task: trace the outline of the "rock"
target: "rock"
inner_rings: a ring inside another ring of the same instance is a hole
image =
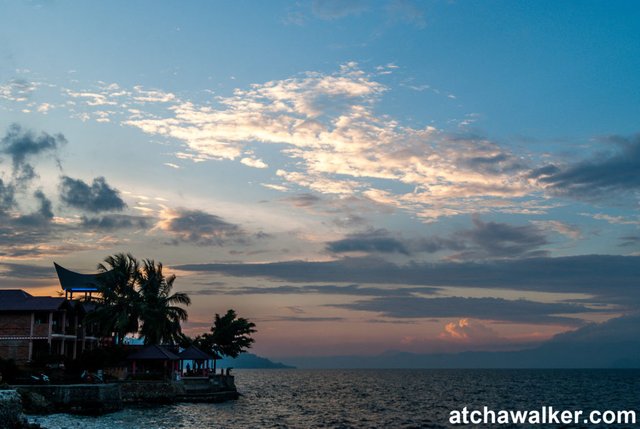
[[[22,405],[20,395],[14,390],[0,390],[0,427],[10,429],[21,429],[27,427],[28,424],[25,417],[22,412]]]
[[[49,414],[53,412],[54,408],[53,404],[42,395],[38,393],[29,391],[25,389],[19,388],[17,390],[22,400],[22,404],[24,411],[28,414]]]

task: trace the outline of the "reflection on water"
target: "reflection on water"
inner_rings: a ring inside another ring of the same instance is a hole
[[[150,408],[133,408],[101,417],[72,416],[63,414],[30,418],[48,429],[95,429],[248,428],[430,428],[448,427],[449,411],[466,407],[480,409],[485,405],[494,409],[533,410],[545,406],[578,410],[633,409],[640,412],[640,371],[636,370],[237,370],[236,383],[244,396],[239,400],[220,404],[180,404]]]

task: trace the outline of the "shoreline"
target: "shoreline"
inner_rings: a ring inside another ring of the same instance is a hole
[[[177,403],[216,403],[239,399],[240,395],[235,385],[234,376],[217,375],[209,377],[189,377],[176,381],[123,381],[114,383],[94,384],[65,384],[19,385],[7,386],[8,389],[0,391],[0,409],[6,410],[6,422],[13,422],[20,414],[41,415],[61,413],[98,416],[119,411],[128,406],[145,405],[159,405]],[[13,423],[7,423],[10,428]]]

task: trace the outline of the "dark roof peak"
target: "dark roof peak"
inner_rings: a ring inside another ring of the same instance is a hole
[[[82,274],[67,269],[54,262],[54,266],[56,270],[62,289],[66,291],[85,292],[97,292],[100,281],[100,277],[105,273],[91,274]]]
[[[179,360],[178,356],[163,346],[157,345],[149,345],[139,350],[126,358],[129,360]]]

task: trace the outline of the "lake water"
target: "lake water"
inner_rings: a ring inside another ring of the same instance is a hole
[[[120,412],[99,417],[74,416],[62,414],[30,418],[48,429],[103,429],[110,428],[134,429],[268,428],[434,428],[449,427],[450,410],[477,409],[487,406],[495,410],[539,410],[543,406],[552,406],[556,409],[583,410],[586,414],[594,410],[635,410],[640,418],[640,370],[236,370],[236,384],[243,395],[240,400],[219,404],[180,404],[147,408],[131,408]],[[631,427],[631,425],[542,425],[533,427]],[[522,425],[496,425],[491,427],[526,427]]]

